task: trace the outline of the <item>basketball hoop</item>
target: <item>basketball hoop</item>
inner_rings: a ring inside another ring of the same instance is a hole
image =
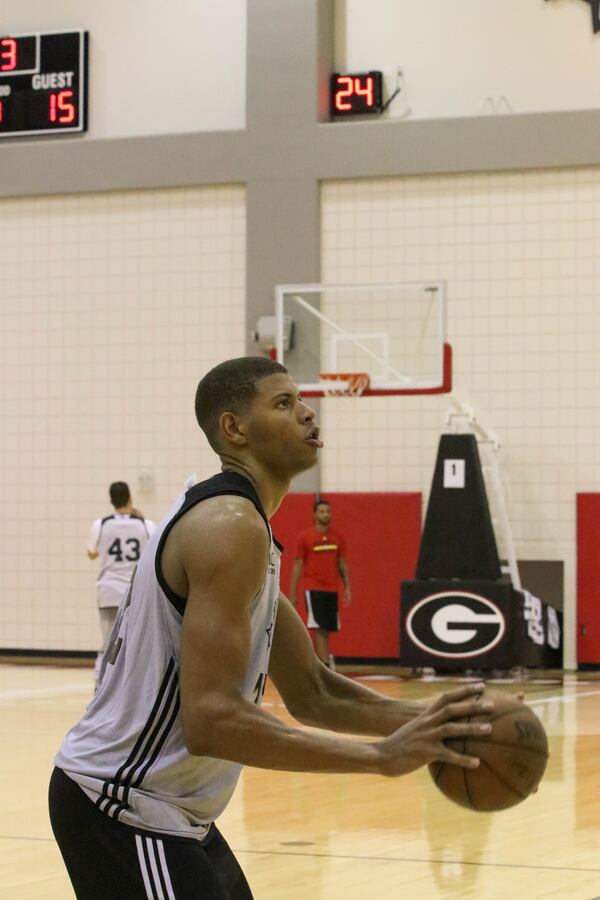
[[[322,384],[323,392],[323,397],[336,397],[345,396],[354,397],[361,396],[365,390],[369,387],[370,381],[370,377],[368,373],[360,372],[343,373],[339,372],[331,373],[320,373],[320,380]]]
[[[451,346],[447,343],[445,322],[446,286],[444,281],[347,284],[277,284],[275,291],[275,328],[262,329],[268,340],[267,350],[275,344],[277,361],[285,366],[303,397],[344,396],[377,396],[446,393],[451,391]],[[286,323],[292,320],[295,339],[294,352],[290,352],[286,342]],[[371,377],[367,383],[365,372]]]

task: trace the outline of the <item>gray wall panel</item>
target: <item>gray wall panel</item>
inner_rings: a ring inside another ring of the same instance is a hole
[[[417,122],[340,123],[318,126],[317,169],[321,179],[388,176],[592,165],[600,163],[600,111],[592,110],[583,112],[498,116]]]
[[[298,173],[324,179],[595,165],[600,164],[600,111],[590,111],[417,122],[335,123],[303,128],[291,113],[271,121],[271,127],[252,131],[152,137],[101,141],[72,140],[1,144],[0,149],[0,196],[10,196],[243,182],[255,178],[294,178]]]
[[[40,141],[0,145],[0,196],[18,196],[178,186],[244,182],[249,175],[246,132],[233,132],[147,137],[114,140],[88,141],[79,139],[64,141]]]

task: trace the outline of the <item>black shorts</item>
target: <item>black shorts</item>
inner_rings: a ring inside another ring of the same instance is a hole
[[[310,630],[319,628],[331,632],[337,632],[339,629],[338,596],[337,592],[333,592],[316,590],[305,590],[305,597],[308,615],[307,622],[307,626]]]
[[[50,781],[49,806],[52,828],[72,883],[77,900],[252,900],[251,890],[235,857],[217,828],[213,824],[204,842],[137,829],[116,821],[100,812],[79,786],[60,769],[55,768]]]

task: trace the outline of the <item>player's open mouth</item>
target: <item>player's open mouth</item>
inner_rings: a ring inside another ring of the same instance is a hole
[[[323,448],[323,442],[319,438],[319,428],[315,427],[310,431],[305,439],[308,443],[317,448]]]

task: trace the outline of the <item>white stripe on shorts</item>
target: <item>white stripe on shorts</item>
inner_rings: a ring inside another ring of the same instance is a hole
[[[169,874],[164,850],[163,841],[157,838],[156,842],[159,856],[160,864],[168,894],[168,900],[176,900]]]
[[[135,839],[138,846],[138,854],[148,900],[177,900],[167,865],[167,859],[163,842],[159,838],[143,837],[136,834]],[[150,870],[148,867],[144,853],[143,841],[146,841],[146,852],[150,861]],[[163,889],[163,883],[167,894]]]
[[[147,900],[157,900],[152,889],[144,855],[142,839],[140,835],[136,834],[135,836],[138,858],[146,892]]]
[[[136,835],[136,844],[140,866],[148,900],[176,900],[167,865],[163,842],[162,840]],[[150,865],[149,870],[144,852],[144,841],[148,858]],[[163,889],[163,882],[166,890],[166,897]]]
[[[150,863],[151,873],[157,900],[165,900],[158,871],[156,858],[152,838],[146,837],[145,839],[148,856]]]
[[[307,628],[311,629],[315,629],[320,628],[314,616],[310,596],[310,591],[306,589],[305,594],[305,600],[307,607],[308,616],[307,617]]]

